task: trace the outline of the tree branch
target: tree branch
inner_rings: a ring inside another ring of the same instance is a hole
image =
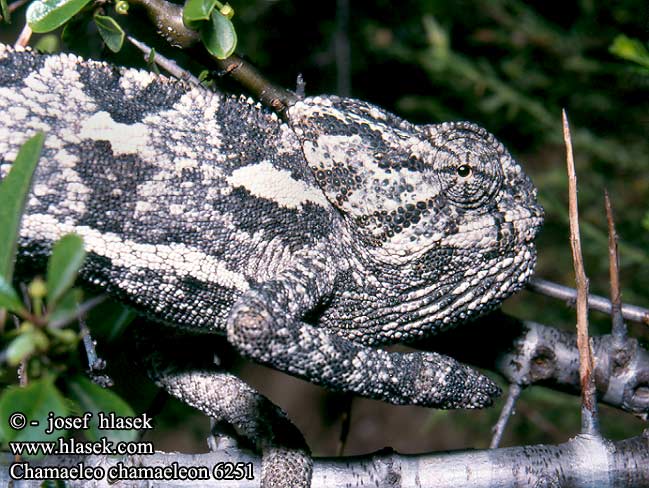
[[[281,115],[293,104],[298,100],[295,94],[281,87],[276,86],[268,80],[253,66],[236,55],[233,55],[224,60],[220,60],[210,55],[209,60],[216,65],[217,69],[230,76],[252,93],[260,102],[269,107]],[[165,0],[130,0],[132,4],[144,8],[162,37],[166,39],[172,46],[184,48],[192,47],[199,42],[199,37],[197,32],[187,28],[183,23],[182,16],[182,6],[170,3]],[[202,54],[206,54],[205,49]]]
[[[623,319],[620,287],[619,270],[618,237],[616,232],[611,204],[608,193],[605,189],[605,205],[609,238],[609,264],[610,286],[611,303],[612,331],[613,335],[623,341],[627,334],[627,328]]]
[[[596,397],[596,392],[593,374],[594,365],[592,351],[588,333],[588,299],[589,281],[586,275],[583,260],[579,227],[579,221],[577,191],[577,182],[569,124],[565,110],[562,110],[562,116],[564,141],[566,146],[566,157],[568,177],[569,215],[570,239],[577,292],[577,346],[579,353],[579,368],[581,389],[582,411],[582,434],[599,435],[599,426]]]
[[[506,401],[502,409],[498,420],[496,424],[493,428],[493,436],[490,444],[490,448],[497,448],[500,444],[503,434],[508,422],[515,410],[515,405],[520,396],[522,389],[520,385],[515,383],[510,384]]]
[[[509,383],[523,387],[538,384],[575,394],[580,392],[577,343],[576,334],[531,321],[522,321],[499,312],[494,312],[473,322],[448,331],[436,337],[414,344],[414,347],[436,351],[452,356],[460,361],[500,373]],[[628,356],[626,362],[621,365],[612,360],[610,353],[616,339],[610,335],[592,337],[594,360],[594,376],[599,399],[604,403],[641,416],[646,420],[649,416],[649,352],[642,348],[635,338],[627,338],[622,346]]]
[[[183,80],[195,85],[200,85],[199,79],[186,70],[180,67],[177,63],[172,60],[167,58],[156,52],[153,53],[153,62],[178,79]],[[127,40],[143,53],[143,54],[147,60],[153,51],[150,47],[137,39],[129,35],[127,36]]]
[[[568,305],[574,307],[577,293],[575,289],[546,280],[534,276],[527,284],[527,288],[531,291],[551,297],[566,301]],[[649,325],[649,310],[635,305],[623,304],[621,306],[622,316],[628,320]],[[598,295],[588,294],[588,304],[590,309],[596,310],[611,315],[611,302],[606,298]]]
[[[315,459],[311,488],[342,486],[372,487],[381,486],[456,488],[460,479],[463,488],[489,488],[495,486],[560,486],[564,488],[585,486],[649,488],[649,431],[643,435],[622,441],[612,442],[591,436],[578,436],[562,444],[414,455],[403,455],[387,450],[363,456]],[[82,462],[85,467],[101,467],[107,474],[109,469],[117,470],[118,463],[137,469],[145,467],[167,467],[176,464],[181,467],[206,467],[210,475],[210,480],[186,481],[169,480],[164,482],[164,487],[213,487],[229,486],[227,481],[214,479],[213,469],[221,463],[253,463],[254,479],[237,481],[236,486],[243,488],[258,488],[261,472],[261,458],[247,451],[232,447],[211,453],[190,455],[186,454],[157,452],[153,455],[118,458],[102,456],[50,456],[40,460],[28,461],[31,468],[39,466],[75,466]],[[6,454],[0,460],[0,484],[8,486],[10,466],[15,459]],[[151,487],[151,480],[122,480],[109,485],[114,488]],[[99,481],[72,481],[67,486],[88,488],[108,486],[103,478]],[[19,488],[28,485],[14,481],[14,487]],[[19,468],[13,471],[18,474],[24,472]]]

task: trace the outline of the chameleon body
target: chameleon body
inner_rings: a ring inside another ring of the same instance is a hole
[[[330,96],[304,98],[289,108],[285,122],[250,100],[213,93],[199,87],[141,71],[125,69],[68,55],[44,56],[0,45],[0,175],[6,175],[21,144],[38,130],[47,136],[21,229],[20,256],[37,259],[48,254],[54,240],[71,231],[83,236],[89,255],[80,275],[84,281],[105,290],[158,321],[188,329],[223,334],[246,357],[324,386],[396,403],[452,408],[487,406],[500,391],[489,379],[445,356],[429,352],[399,353],[386,351],[375,346],[415,341],[494,308],[521,286],[531,274],[535,260],[534,238],[543,220],[533,184],[501,144],[485,130],[465,122],[416,126],[366,102]]]

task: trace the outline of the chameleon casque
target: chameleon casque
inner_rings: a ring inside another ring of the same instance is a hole
[[[245,357],[324,386],[394,403],[446,408],[475,408],[489,405],[500,390],[490,379],[446,356],[431,352],[392,353],[376,347],[399,342],[411,343],[494,308],[524,284],[535,266],[534,240],[543,219],[532,182],[501,144],[481,127],[464,122],[416,126],[364,101],[328,96],[303,98],[288,109],[285,121],[248,99],[225,95],[143,71],[120,68],[66,54],[47,56],[0,45],[0,176],[8,172],[21,144],[38,130],[47,136],[22,224],[19,255],[32,259],[47,255],[54,240],[71,231],[83,236],[89,254],[80,277],[160,322],[156,335],[167,335],[165,324],[196,332],[222,334]],[[151,363],[152,377],[171,393],[253,439],[263,451],[264,486],[309,486],[310,469],[306,445],[278,408],[227,372],[172,365],[173,359],[158,355]]]

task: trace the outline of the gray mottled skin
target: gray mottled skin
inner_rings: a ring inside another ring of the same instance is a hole
[[[20,145],[37,130],[46,132],[45,146],[23,222],[20,245],[22,257],[38,258],[46,254],[53,241],[69,231],[83,235],[89,255],[81,276],[161,322],[224,335],[245,357],[325,386],[395,403],[451,408],[473,408],[488,405],[500,390],[487,378],[448,357],[428,352],[394,353],[375,346],[417,340],[492,309],[521,286],[531,274],[535,259],[534,239],[543,218],[532,183],[500,143],[483,129],[468,123],[416,126],[363,101],[326,96],[302,99],[289,109],[286,123],[249,100],[221,95],[141,71],[121,69],[68,55],[41,56],[0,46],[0,176],[7,173]],[[186,380],[184,391],[175,393],[191,402]]]
[[[137,335],[138,347],[143,365],[152,379],[169,393],[214,418],[216,433],[248,440],[262,453],[261,472],[253,473],[264,488],[308,487],[311,478],[312,464],[309,450],[302,435],[281,410],[266,398],[255,391],[238,377],[215,368],[213,364],[197,365],[195,344],[175,331],[171,334],[166,334],[163,341],[158,340],[160,325],[153,323],[143,323]]]

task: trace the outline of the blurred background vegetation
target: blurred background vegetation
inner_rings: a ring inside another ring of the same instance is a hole
[[[294,89],[298,73],[304,76],[307,94],[334,93],[369,100],[414,122],[429,123],[451,120],[471,120],[485,127],[504,142],[533,178],[546,211],[546,223],[539,241],[539,276],[570,285],[574,284],[568,238],[565,162],[560,120],[561,109],[566,108],[571,123],[579,183],[582,241],[592,293],[608,294],[607,236],[603,200],[604,187],[609,189],[620,239],[622,293],[624,301],[649,307],[649,51],[649,3],[645,0],[556,2],[508,0],[444,2],[431,0],[306,2],[295,0],[232,0],[239,43],[237,50],[276,83]],[[368,400],[353,399],[350,437],[345,452],[354,454],[391,446],[402,452],[487,446],[498,408],[482,412],[444,412],[412,407],[395,407]],[[281,374],[231,358],[234,365],[247,380],[287,410],[305,434],[316,455],[335,454],[345,398]],[[508,445],[563,441],[579,431],[578,402],[574,397],[538,388],[525,392],[504,441]],[[169,402],[158,419],[180,428],[155,433],[159,449],[204,450],[201,438],[208,423],[175,402]],[[63,45],[53,36],[35,37],[33,42],[54,50],[73,50],[121,64],[142,64],[140,55],[130,47],[115,55],[103,48],[98,37],[81,22]],[[506,311],[553,326],[573,328],[574,315],[563,303],[523,292],[505,304]],[[637,434],[644,424],[630,416],[603,407],[604,433],[616,439]],[[161,53],[182,60],[182,56],[157,41],[152,30],[134,14],[118,19],[130,34],[156,46]],[[154,394],[129,381],[120,383],[124,396],[143,409]],[[0,41],[12,42],[22,26],[25,8],[16,11],[12,27],[0,26]],[[592,332],[607,333],[608,317],[592,314]],[[648,346],[649,327],[636,325],[630,330]],[[122,350],[119,341],[106,345],[106,352]],[[236,90],[231,83],[217,81],[217,85]]]

